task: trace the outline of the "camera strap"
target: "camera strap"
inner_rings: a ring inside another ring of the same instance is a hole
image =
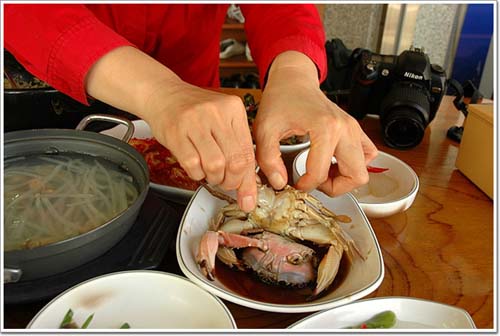
[[[464,89],[463,87],[457,80],[453,79],[448,79],[448,85],[452,87],[456,92],[456,96],[453,102],[454,106],[466,116],[468,115],[468,112],[467,105],[464,101]]]

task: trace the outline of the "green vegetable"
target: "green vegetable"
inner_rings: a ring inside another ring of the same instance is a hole
[[[70,324],[72,323],[73,316],[73,312],[70,308],[65,315],[61,323],[59,328],[65,328]]]
[[[81,328],[82,329],[86,329],[90,323],[93,318],[94,314],[91,314],[85,321]]]
[[[396,323],[396,316],[394,312],[390,311],[384,311],[375,315],[368,320],[358,325],[354,326],[348,327],[348,329],[371,329],[388,328],[392,328]]]
[[[69,309],[67,313],[65,315],[59,327],[60,329],[84,329],[88,328],[94,316],[94,313],[87,317],[87,318],[81,327],[81,328],[73,321],[73,313],[72,309]],[[127,323],[123,323],[120,327],[120,329],[130,329],[130,325]]]
[[[130,325],[127,323],[125,323],[121,325],[120,328],[121,329],[130,329]]]

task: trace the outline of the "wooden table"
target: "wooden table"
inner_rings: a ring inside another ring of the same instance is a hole
[[[446,131],[451,126],[463,124],[463,117],[453,106],[451,97],[445,97],[435,119],[427,129],[423,142],[414,149],[403,151],[387,148],[381,139],[379,119],[367,118],[361,121],[362,127],[379,149],[398,157],[410,165],[420,178],[420,189],[412,207],[405,212],[381,219],[369,219],[382,249],[385,268],[385,277],[379,288],[367,297],[405,296],[431,300],[463,308],[471,314],[477,327],[490,329],[494,328],[494,277],[493,202],[487,196],[456,169],[455,162],[459,145],[446,138]],[[225,302],[233,314],[239,329],[251,328],[255,329],[266,328],[279,329],[284,328],[309,314],[285,314],[260,311]],[[14,307],[5,307],[4,328],[23,328],[46,302]],[[258,99],[261,93],[255,90],[233,89],[223,89],[224,92],[240,95],[250,92]],[[162,264],[167,265],[175,264],[174,253]],[[292,158],[286,158],[289,167]],[[172,271],[166,265],[163,270]]]
[[[420,189],[413,204],[407,211],[386,218],[370,220],[382,250],[385,268],[385,277],[379,288],[367,297],[405,296],[431,300],[463,308],[471,314],[477,328],[493,328],[494,304],[494,273],[493,201],[465,177],[455,166],[459,145],[446,137],[447,128],[463,124],[463,115],[453,107],[453,97],[445,97],[436,116],[427,129],[423,141],[415,148],[403,151],[390,148],[384,145],[381,135],[379,119],[367,117],[361,121],[362,127],[379,149],[403,160],[413,168],[419,177]],[[261,312],[227,302],[240,328],[284,328],[309,314],[288,314]],[[257,98],[261,95],[258,91],[246,90]],[[242,90],[225,90],[229,93],[240,94]],[[289,168],[291,160],[287,158]]]

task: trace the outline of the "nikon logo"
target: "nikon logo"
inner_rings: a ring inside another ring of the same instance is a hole
[[[406,72],[404,73],[404,77],[405,77],[418,80],[422,80],[423,78],[423,76],[422,75],[418,75],[410,72]]]

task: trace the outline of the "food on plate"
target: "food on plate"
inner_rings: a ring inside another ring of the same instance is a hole
[[[87,317],[87,318],[84,322],[80,328],[77,323],[73,320],[73,316],[74,314],[71,308],[70,308],[65,315],[61,323],[60,324],[59,329],[87,329],[91,322],[94,316],[94,313]],[[130,325],[128,323],[124,323],[118,328],[121,329],[129,329]]]
[[[191,179],[180,165],[176,158],[172,154],[169,150],[162,145],[154,138],[138,139],[140,138],[132,138],[129,142],[144,158],[148,166],[150,175],[150,180],[154,183],[191,190],[196,190],[200,183]]]
[[[254,97],[250,93],[246,93],[243,99],[247,114],[247,118],[250,128],[251,132],[253,128],[253,124],[255,120],[258,109],[258,103],[256,103]],[[288,138],[280,140],[280,145],[294,145],[302,143],[308,141],[308,136],[300,136],[294,135]]]
[[[52,155],[44,154],[9,158],[4,163],[4,213],[5,251],[28,249],[56,242],[85,233],[104,224],[125,210],[137,199],[139,192],[133,177],[121,167],[105,159],[77,153],[60,153]]]
[[[393,311],[387,310],[389,311],[384,311],[375,315],[371,318],[357,325],[349,327],[349,329],[374,329],[387,328],[391,328],[395,326],[397,320],[396,315]]]
[[[348,223],[352,220],[346,215],[337,215],[322,205],[320,201],[311,195],[288,186],[281,191],[276,191],[265,185],[258,185],[257,207],[250,214],[241,211],[234,199],[213,189],[207,185],[206,187],[213,195],[229,202],[211,220],[208,231],[204,234],[200,242],[196,259],[202,273],[210,280],[215,280],[215,258],[227,265],[242,270],[251,269],[265,282],[301,288],[312,284],[315,287],[310,298],[316,297],[325,291],[333,282],[339,270],[344,255],[351,261],[356,257],[365,259],[353,239],[343,229],[340,222]],[[306,244],[318,245],[324,247],[326,251],[320,261],[314,249],[308,248]]]

